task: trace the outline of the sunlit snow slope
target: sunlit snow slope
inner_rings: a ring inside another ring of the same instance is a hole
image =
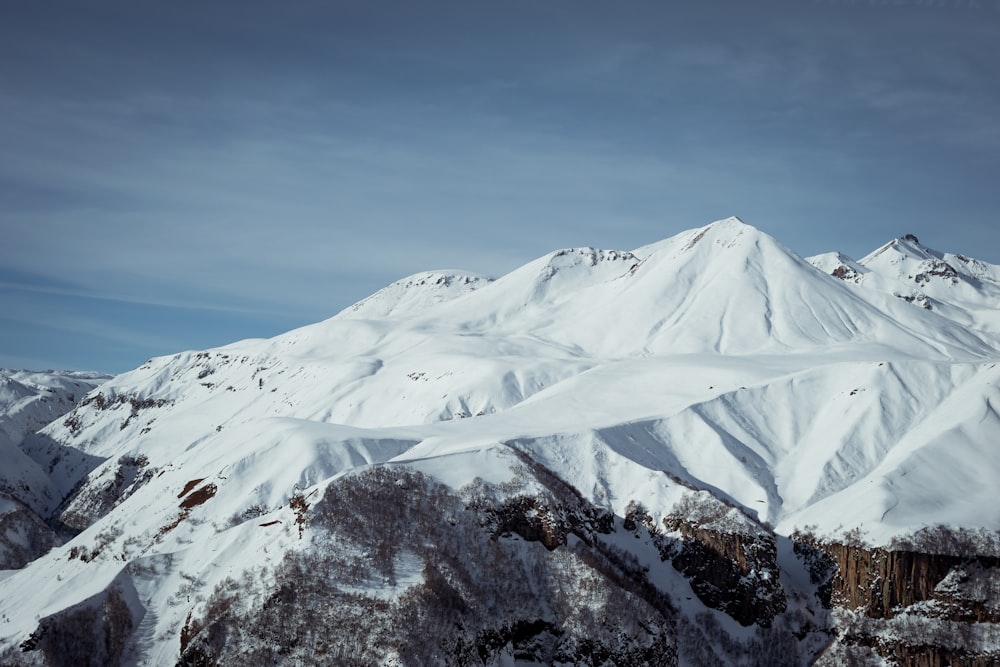
[[[659,522],[687,487],[707,489],[787,534],[807,524],[830,536],[858,527],[876,545],[931,524],[1000,529],[996,479],[1000,479],[1000,317],[1000,267],[928,249],[907,235],[857,261],[835,253],[805,260],[756,229],[732,217],[629,252],[579,248],[555,251],[495,280],[457,271],[427,273],[405,278],[326,321],[267,340],[245,340],[222,348],[158,358],[105,384],[23,446],[46,470],[56,501],[38,504],[81,535],[1,584],[3,597],[35,617],[84,601],[124,574],[129,563],[149,563],[173,553],[166,577],[185,571],[211,572],[209,584],[297,545],[288,502],[293,493],[313,493],[346,471],[381,462],[405,463],[457,489],[479,477],[499,482],[510,477],[517,450],[553,470],[592,503],[623,517],[630,501],[642,502]],[[143,577],[132,577],[133,608],[154,610],[156,629],[177,628],[184,616]],[[175,660],[177,650],[151,642],[133,649],[139,661]],[[73,545],[115,554],[98,567],[64,557]],[[33,629],[34,621],[10,619],[0,634],[17,639]],[[209,498],[184,510],[177,498],[211,485]],[[258,528],[270,521],[285,522],[269,533]]]

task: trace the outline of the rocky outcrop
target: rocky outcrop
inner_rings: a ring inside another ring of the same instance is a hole
[[[603,545],[591,531],[602,526],[603,510],[576,504],[578,496],[540,467],[524,467],[522,477],[502,486],[480,480],[456,492],[411,469],[385,466],[338,478],[308,510],[307,537],[312,548],[290,551],[263,581],[273,583],[261,591],[257,577],[225,581],[185,619],[179,665],[238,664],[380,664],[413,665],[547,664],[672,666],[678,664],[675,612],[667,597],[649,581],[644,570]],[[594,540],[592,545],[568,537],[571,533]]]
[[[786,599],[780,580],[776,546],[773,534],[757,524],[737,508],[728,506],[707,492],[701,491],[688,494],[663,521],[667,530],[680,533],[681,539],[672,558],[672,565],[690,579],[692,590],[705,605],[723,611],[745,627],[755,623],[767,628],[775,616],[786,608]]]
[[[539,541],[550,551],[566,544],[570,528],[567,521],[561,520],[557,513],[566,516],[562,508],[551,508],[537,498],[529,496],[520,496],[506,502],[496,509],[491,508],[486,510],[496,525],[492,534],[494,538],[507,537],[515,534],[527,541]]]
[[[921,667],[960,665],[974,667],[997,664],[1000,660],[995,641],[1000,635],[1000,558],[975,553],[963,548],[952,548],[953,554],[866,546],[858,542],[824,542],[796,535],[795,551],[805,562],[826,606],[841,609],[837,645],[867,647],[894,664]]]
[[[830,593],[823,601],[826,605],[861,611],[873,618],[891,618],[910,607],[924,601],[934,601],[935,615],[953,620],[977,622],[985,621],[994,622],[1000,618],[997,609],[989,605],[987,600],[963,598],[962,588],[957,583],[942,589],[941,585],[950,574],[959,581],[965,569],[974,568],[976,572],[991,571],[1000,578],[1000,559],[989,556],[964,556],[889,549],[844,543],[800,540],[795,543],[795,551],[806,561],[815,582]]]
[[[79,434],[85,426],[82,416],[86,407],[91,406],[98,412],[120,409],[128,405],[129,413],[119,425],[119,430],[124,430],[143,411],[153,408],[160,408],[171,403],[168,399],[143,397],[136,395],[116,394],[112,391],[106,397],[102,391],[89,395],[81,401],[78,407],[68,414],[62,424],[75,436]],[[199,379],[204,376],[199,375]]]
[[[960,648],[949,648],[933,645],[912,645],[902,641],[884,641],[871,644],[877,653],[899,667],[995,667],[1000,659],[1000,654],[975,654]]]
[[[614,529],[614,519],[612,513],[601,509],[586,501],[580,493],[544,466],[517,450],[512,450],[522,462],[522,476],[536,480],[546,493],[521,493],[510,496],[500,501],[494,501],[486,495],[476,497],[469,503],[469,508],[483,513],[488,519],[487,524],[492,530],[493,539],[517,535],[527,541],[541,542],[550,551],[566,544],[571,533],[588,545],[593,544],[596,534],[610,534]]]
[[[930,598],[935,588],[944,578],[952,567],[961,561],[956,557],[912,552],[890,551],[879,548],[868,549],[858,546],[835,544],[824,549],[834,561],[836,573],[832,581],[833,603],[851,609],[865,609],[868,615],[878,618],[890,618],[901,609]]]

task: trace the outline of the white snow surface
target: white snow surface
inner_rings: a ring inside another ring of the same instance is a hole
[[[111,377],[100,373],[81,371],[35,371],[0,369],[0,514],[13,510],[18,504],[3,496],[12,496],[38,512],[49,505],[59,493],[52,488],[48,475],[21,447],[26,438],[50,422],[68,412],[85,394]]]
[[[374,464],[410,465],[458,489],[477,477],[500,482],[510,477],[516,448],[549,467],[594,503],[622,516],[629,501],[641,501],[658,523],[685,491],[677,479],[740,505],[784,534],[808,525],[823,536],[858,528],[874,545],[934,524],[1000,530],[1000,506],[995,501],[1000,473],[1000,267],[931,250],[908,238],[898,239],[857,262],[837,253],[805,260],[755,228],[732,217],[629,252],[579,248],[553,252],[495,280],[452,270],[404,278],[330,319],[266,340],[246,340],[216,349],[157,358],[94,389],[68,419],[52,422],[30,453],[50,474],[46,483],[63,498],[95,464],[91,479],[113,477],[122,457],[143,457],[155,475],[74,540],[0,582],[4,608],[21,610],[0,623],[0,644],[21,641],[43,616],[85,600],[127,572],[147,615],[148,646],[134,646],[134,663],[162,664],[176,659],[176,647],[151,638],[175,635],[191,607],[176,600],[210,592],[217,582],[301,547],[288,501],[296,491],[316,498],[335,477]],[[196,507],[172,530],[162,530],[179,516],[179,496],[192,481],[192,489],[215,485],[216,495]],[[87,563],[67,557],[70,548],[102,548],[104,556]],[[903,289],[918,290],[930,299],[931,309],[898,297]],[[91,463],[56,455],[51,443],[79,450]],[[850,279],[831,275],[840,265],[852,270]],[[156,588],[147,582],[149,569],[159,572]]]

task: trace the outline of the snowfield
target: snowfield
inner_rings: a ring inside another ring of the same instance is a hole
[[[275,337],[158,358],[78,395],[76,409],[28,437],[0,433],[5,485],[27,489],[12,497],[45,519],[80,533],[0,582],[0,652],[23,644],[43,618],[102,601],[114,587],[134,630],[117,660],[125,664],[173,664],[179,659],[179,633],[205,610],[213,590],[258,571],[260,595],[287,553],[307,552],[322,541],[303,517],[338,483],[373,467],[415,471],[472,504],[479,484],[491,503],[542,490],[543,472],[524,472],[525,460],[555,474],[589,505],[613,515],[617,531],[602,540],[635,553],[690,627],[714,623],[734,637],[756,638],[727,615],[692,601],[688,581],[671,567],[660,571],[655,538],[622,532],[622,521],[640,504],[656,527],[697,490],[737,508],[701,523],[702,530],[728,533],[766,524],[781,539],[806,526],[815,536],[841,540],[848,534],[880,547],[932,525],[1000,531],[1000,414],[1000,267],[927,248],[910,235],[894,240],[857,262],[837,252],[805,259],[734,217],[629,252],[579,248],[555,251],[495,280],[467,272],[438,270],[402,279],[328,320]],[[400,600],[429,576],[415,549],[396,554],[393,578],[359,578],[343,585],[346,593]],[[787,591],[807,578],[784,543],[776,546]],[[16,404],[21,377],[8,376],[0,390],[6,406]],[[345,561],[376,558],[345,538],[340,547]],[[568,582],[587,580],[572,558],[560,564]],[[788,611],[817,612],[813,602],[790,595]],[[542,558],[541,545],[524,543],[519,559]],[[503,649],[495,664],[513,664],[513,649]],[[996,633],[991,625],[979,633],[984,643]],[[16,501],[0,499],[0,513]]]
[[[111,377],[91,372],[51,371],[38,372],[0,369],[0,569],[20,567],[43,553],[59,541],[41,517],[47,517],[62,498],[62,492],[52,485],[48,472],[39,461],[34,460],[20,447],[25,439],[53,420],[68,412],[86,393]]]

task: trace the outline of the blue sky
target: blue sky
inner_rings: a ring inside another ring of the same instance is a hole
[[[0,366],[125,371],[153,356],[274,334],[327,317],[401,276],[437,267],[501,274],[555,248],[583,245],[629,249],[735,214],[804,255],[836,249],[858,258],[893,237],[913,232],[927,245],[1000,264],[1000,0],[790,0],[778,2],[533,0],[429,2],[331,1],[7,2],[0,34]]]

